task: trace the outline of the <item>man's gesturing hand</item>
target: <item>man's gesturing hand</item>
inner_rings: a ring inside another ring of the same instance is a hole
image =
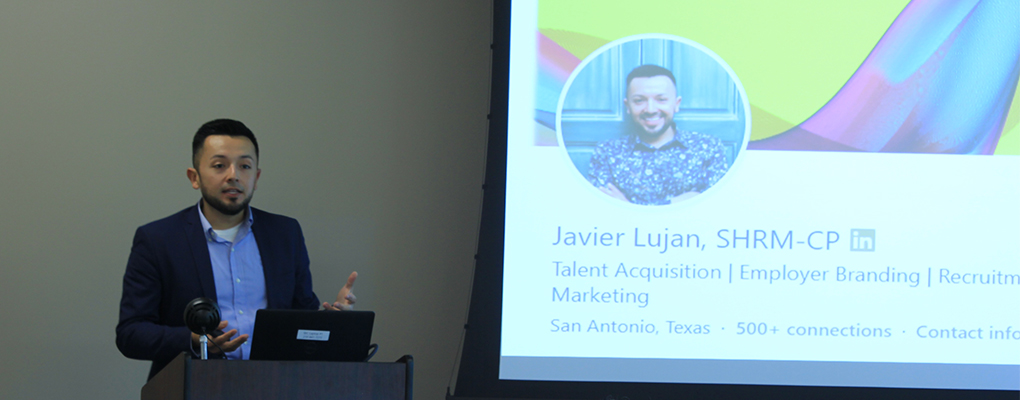
[[[331,304],[327,302],[322,303],[325,310],[336,311],[341,311],[352,310],[357,298],[352,292],[353,285],[358,275],[356,271],[351,273],[345,285],[340,289],[335,302]]]
[[[239,332],[235,328],[219,336],[213,337],[209,334],[211,344],[209,346],[209,351],[212,353],[219,353],[221,348],[225,352],[230,352],[235,350],[248,339],[249,335],[245,333],[232,340],[230,339]],[[199,340],[200,338],[199,334],[192,333],[192,343],[194,349],[200,349],[200,344]],[[216,330],[223,330],[227,325],[227,321],[221,321]]]

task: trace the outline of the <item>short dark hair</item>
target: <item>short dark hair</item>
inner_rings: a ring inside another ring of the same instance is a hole
[[[207,137],[215,135],[224,135],[234,137],[244,137],[250,140],[254,146],[256,159],[257,161],[259,157],[259,145],[252,131],[239,121],[228,119],[216,119],[202,125],[195,134],[192,143],[192,158],[193,164],[197,169],[198,165],[198,155],[202,148]]]
[[[628,74],[625,89],[628,90],[632,80],[636,78],[648,78],[658,76],[667,76],[673,83],[676,87],[676,80],[674,74],[669,70],[660,66],[651,64],[645,64],[635,68]]]

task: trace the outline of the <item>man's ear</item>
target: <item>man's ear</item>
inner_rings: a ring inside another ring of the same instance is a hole
[[[256,188],[257,190],[257,185],[259,178],[261,174],[261,170],[262,169],[258,168],[256,170],[256,176],[255,180],[253,184],[252,190],[253,192]]]
[[[194,168],[188,168],[186,174],[192,185],[193,189],[200,189],[200,179],[198,171]]]
[[[678,113],[680,111],[681,97],[678,95],[677,97],[674,113]]]
[[[630,114],[629,103],[628,99],[624,98],[623,101],[624,108],[625,112],[629,115]]]

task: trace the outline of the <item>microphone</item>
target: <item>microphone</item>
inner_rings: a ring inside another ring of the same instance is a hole
[[[186,306],[184,312],[184,320],[186,325],[190,331],[200,336],[201,350],[201,359],[208,359],[207,334],[212,333],[217,329],[220,322],[220,312],[218,306],[213,300],[203,297],[198,297],[189,302]]]

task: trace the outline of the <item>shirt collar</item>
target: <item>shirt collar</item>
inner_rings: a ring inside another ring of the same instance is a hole
[[[676,146],[686,147],[683,140],[688,135],[688,131],[677,130],[674,124],[675,135],[671,140],[656,148],[651,146],[640,140],[636,134],[631,134],[629,140],[630,146],[635,150],[651,151],[664,150]]]
[[[200,200],[197,205],[198,212],[200,217],[200,221],[203,228],[203,232],[208,240],[211,241],[215,240],[216,237],[210,224],[205,216],[202,210],[202,200]],[[250,227],[253,222],[253,214],[249,205],[246,210],[247,219],[241,223],[243,229],[246,226]]]

